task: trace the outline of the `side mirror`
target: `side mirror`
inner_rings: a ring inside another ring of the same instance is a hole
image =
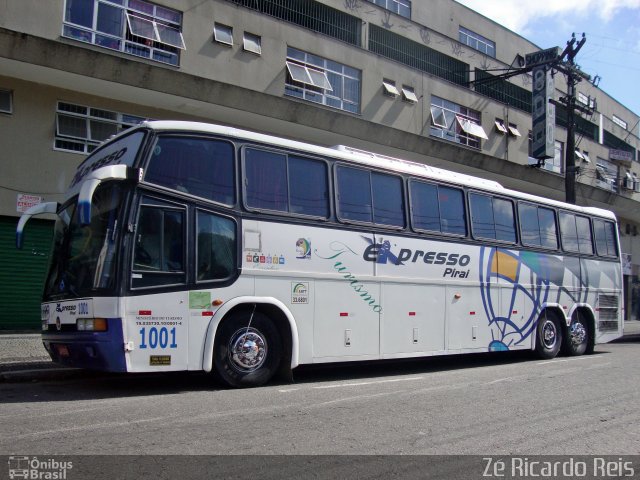
[[[56,202],[48,202],[35,205],[31,207],[21,216],[16,229],[16,248],[21,249],[23,245],[23,238],[24,228],[26,224],[32,216],[49,213],[56,214],[60,204]]]
[[[79,222],[82,227],[91,223],[91,214],[92,198],[95,191],[102,182],[109,180],[130,180],[138,183],[142,180],[143,174],[143,169],[138,169],[122,165],[112,165],[103,167],[91,172],[83,182],[79,193],[78,202],[78,212]]]

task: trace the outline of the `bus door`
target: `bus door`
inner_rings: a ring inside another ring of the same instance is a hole
[[[134,223],[132,265],[130,281],[131,295],[125,299],[125,342],[128,353],[128,371],[153,371],[186,370],[188,365],[189,315],[189,295],[187,287],[187,206],[147,196],[140,199]]]

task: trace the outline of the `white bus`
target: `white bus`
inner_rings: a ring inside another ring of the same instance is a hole
[[[622,336],[622,279],[617,222],[611,211],[583,208],[505,189],[498,183],[343,147],[325,148],[226,127],[191,122],[153,121],[127,131],[100,146],[78,168],[64,204],[47,203],[34,207],[19,220],[16,243],[20,244],[28,217],[41,213],[57,214],[53,252],[42,304],[42,341],[55,362],[106,371],[153,372],[184,370],[213,371],[230,386],[255,386],[304,364],[530,349],[544,358],[593,352],[594,345]]]

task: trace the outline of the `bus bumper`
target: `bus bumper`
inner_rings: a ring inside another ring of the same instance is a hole
[[[126,372],[126,365],[123,336],[122,323],[121,319],[108,319],[108,330],[104,332],[97,332],[75,331],[71,332],[63,331],[59,332],[55,331],[43,332],[42,337],[43,344],[53,361],[66,366],[113,372]]]

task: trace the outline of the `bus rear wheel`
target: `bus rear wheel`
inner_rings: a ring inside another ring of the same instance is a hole
[[[253,313],[249,311],[235,313],[220,325],[214,350],[214,363],[215,369],[220,378],[228,385],[236,388],[260,386],[268,382],[273,376],[277,370],[281,359],[282,348],[280,339],[277,329],[267,316],[258,311]]]
[[[556,357],[560,350],[562,345],[562,326],[559,320],[555,314],[551,312],[545,312],[545,314],[538,319],[536,343],[536,352],[539,357],[543,359],[551,359]]]
[[[567,355],[576,356],[582,355],[588,351],[591,340],[589,326],[577,311],[569,326],[563,350]]]

